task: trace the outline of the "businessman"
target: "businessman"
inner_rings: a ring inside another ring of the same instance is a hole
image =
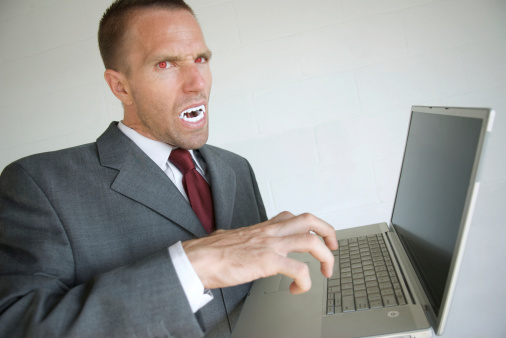
[[[310,214],[295,216],[285,211],[268,221],[255,178],[249,163],[242,157],[206,144],[210,113],[208,105],[212,79],[209,65],[211,56],[193,12],[182,0],[117,0],[105,13],[99,26],[99,46],[106,70],[104,76],[112,92],[123,103],[124,120],[114,123],[93,143],[55,152],[40,154],[19,160],[6,167],[0,178],[0,337],[30,336],[45,337],[227,337],[232,330],[252,280],[281,273],[295,279],[289,290],[295,294],[307,291],[311,285],[306,264],[287,258],[288,252],[309,252],[321,262],[322,273],[328,277],[332,274],[333,256],[330,250],[338,249],[333,227]]]

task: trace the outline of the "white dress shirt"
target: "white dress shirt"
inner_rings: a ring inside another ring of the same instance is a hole
[[[195,313],[214,298],[210,290],[205,289],[197,274],[193,268],[184,251],[180,241],[168,248],[169,254],[192,310]],[[188,198],[184,189],[182,181],[183,175],[168,159],[173,147],[165,143],[150,139],[141,135],[134,130],[126,126],[120,121],[117,127],[128,137],[152,160],[162,169],[175,185],[188,202]],[[206,169],[204,162],[198,160],[192,149],[190,152],[193,160],[196,165],[196,170],[207,180],[205,173]]]

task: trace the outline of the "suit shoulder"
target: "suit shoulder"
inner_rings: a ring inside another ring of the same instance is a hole
[[[215,146],[209,145],[205,145],[206,148],[211,152],[226,162],[231,163],[237,162],[238,163],[248,163],[247,159],[237,154],[232,152]]]
[[[93,162],[93,159],[97,159],[96,143],[90,143],[82,145],[68,148],[54,151],[45,152],[27,156],[17,160],[10,164],[9,166],[20,166],[30,171],[32,169],[39,169],[44,167],[59,166],[57,167],[66,166],[78,166],[87,163]]]

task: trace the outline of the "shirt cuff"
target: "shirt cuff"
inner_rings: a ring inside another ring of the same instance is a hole
[[[168,248],[169,254],[176,271],[176,273],[182,286],[193,313],[195,313],[212,300],[213,296],[209,289],[205,289],[201,281],[187,257],[180,241]]]

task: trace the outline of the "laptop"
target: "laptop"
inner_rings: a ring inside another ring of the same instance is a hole
[[[392,214],[390,222],[336,230],[340,248],[334,252],[335,259],[334,274],[329,280],[320,273],[320,263],[308,254],[293,253],[289,256],[308,264],[312,280],[312,290],[300,295],[293,295],[289,292],[290,278],[280,275],[254,281],[231,337],[428,337],[442,334],[447,320],[480,183],[479,161],[492,128],[494,113],[491,109],[413,106],[403,160]]]

